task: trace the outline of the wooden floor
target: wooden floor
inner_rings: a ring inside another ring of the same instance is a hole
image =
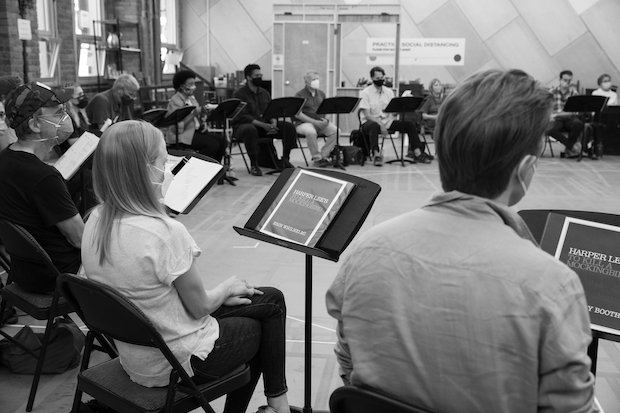
[[[231,275],[239,275],[258,285],[278,286],[286,295],[288,308],[287,337],[287,374],[289,390],[289,401],[294,405],[303,406],[304,371],[303,358],[305,281],[304,276],[304,258],[301,254],[239,236],[233,231],[232,226],[243,226],[276,177],[272,176],[255,177],[248,175],[239,157],[234,157],[238,179],[236,187],[227,185],[214,187],[191,213],[177,219],[186,225],[203,252],[197,262],[206,286],[210,288]],[[596,162],[586,159],[581,162],[558,158],[559,148],[556,142],[554,159],[548,153],[540,160],[537,173],[527,196],[515,209],[554,208],[597,211],[612,213],[620,213],[620,157],[607,156]],[[380,168],[371,165],[347,167],[347,172],[381,184],[382,190],[361,231],[422,205],[429,196],[440,188],[437,162],[427,165],[386,165]],[[312,374],[312,406],[316,409],[327,409],[330,393],[341,384],[333,351],[335,321],[326,314],[324,299],[325,292],[337,272],[339,264],[314,258],[314,268]],[[603,341],[599,353],[596,395],[605,413],[620,413],[620,345]],[[76,370],[59,375],[44,376],[38,392],[34,412],[69,412],[75,384]],[[0,367],[0,413],[8,413],[24,411],[32,376],[12,375],[7,369]],[[260,383],[248,411],[252,412],[265,401]],[[293,164],[300,166],[304,163],[299,150],[294,150]],[[218,400],[213,405],[221,411],[222,401]],[[386,154],[387,160],[393,155],[390,149]],[[7,330],[16,332],[17,328],[7,326]]]

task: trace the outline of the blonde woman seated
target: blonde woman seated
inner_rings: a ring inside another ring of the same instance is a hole
[[[434,131],[436,118],[437,118],[439,110],[444,100],[444,95],[443,86],[440,80],[435,78],[429,83],[429,91],[430,93],[420,109],[422,116],[423,124],[426,130],[432,134]]]
[[[94,155],[93,176],[95,193],[101,204],[95,208],[87,221],[82,244],[82,259],[87,278],[106,284],[114,288],[135,304],[153,323],[177,358],[197,382],[205,382],[226,374],[245,362],[250,365],[252,378],[247,385],[230,393],[226,402],[225,413],[245,412],[259,377],[262,373],[268,406],[260,409],[269,412],[289,412],[285,374],[285,325],[286,309],[282,293],[278,289],[266,287],[258,289],[234,276],[210,290],[205,290],[195,261],[202,253],[183,224],[168,217],[161,202],[165,178],[164,165],[167,156],[164,138],[161,132],[150,124],[137,121],[125,121],[113,125],[104,133]],[[134,382],[149,387],[167,386],[171,367],[159,350],[118,342],[117,346],[123,367]]]

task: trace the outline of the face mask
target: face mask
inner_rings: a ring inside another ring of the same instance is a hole
[[[320,84],[319,79],[315,79],[310,82],[310,87],[313,89],[318,90]]]
[[[121,103],[126,106],[131,105],[136,98],[129,95],[124,95],[122,96],[121,97]]]
[[[376,80],[373,80],[373,84],[378,87],[379,87],[383,86],[384,82],[384,79],[380,79]]]
[[[262,78],[258,77],[259,78],[252,78],[252,84],[255,86],[260,87],[262,84]]]
[[[167,166],[165,166],[165,170],[163,170],[153,165],[149,165],[158,171],[163,173],[163,178],[162,182],[152,182],[153,184],[162,186],[161,187],[161,194],[162,198],[165,198],[165,196],[174,178],[174,176],[171,171]]]
[[[195,87],[182,86],[181,91],[184,94],[189,97],[194,95],[196,87],[194,86]]]
[[[525,197],[526,192],[527,193],[528,188],[525,184],[525,182],[521,179],[521,175],[517,172],[517,177],[519,181],[519,183],[523,191]],[[519,166],[518,171],[520,171],[524,164],[528,159],[527,155],[526,157],[524,157]],[[536,172],[536,161],[532,166],[534,170],[534,175]],[[534,155],[529,155],[532,156]],[[531,180],[530,183],[531,185]]]
[[[42,117],[47,115],[42,115],[38,117],[39,120],[47,123],[53,125],[56,129],[56,136],[53,138],[47,138],[33,141],[44,141],[53,139],[57,139],[60,141],[56,143],[59,144],[65,141],[70,137],[74,130],[73,125],[70,118],[68,114],[65,113],[57,124]]]
[[[7,126],[4,120],[0,120],[0,134],[4,134],[6,132],[7,128]]]
[[[601,87],[603,90],[607,90],[611,89],[611,82],[603,82],[601,83]]]
[[[89,101],[87,97],[85,96],[80,96],[82,97],[78,98],[78,102],[76,106],[81,109],[85,108],[88,105]]]

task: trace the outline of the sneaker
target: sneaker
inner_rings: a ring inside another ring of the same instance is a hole
[[[577,143],[576,141],[571,149],[567,148],[565,152],[567,158],[574,158],[578,157],[582,149],[581,143],[577,141]]]
[[[418,163],[429,164],[431,163],[431,160],[428,155],[424,152],[423,151],[420,155],[412,157],[414,158],[412,159]]]
[[[262,176],[262,172],[258,166],[256,165],[252,165],[250,169],[250,171],[251,175],[256,176]]]
[[[318,167],[326,167],[333,166],[333,162],[330,161],[324,158],[323,158],[313,162],[313,166]]]
[[[373,157],[373,162],[374,166],[383,166],[383,156],[381,152]]]

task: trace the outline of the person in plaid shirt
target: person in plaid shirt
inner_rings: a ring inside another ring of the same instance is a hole
[[[581,150],[581,144],[578,140],[582,133],[584,128],[583,124],[574,113],[565,112],[564,107],[568,98],[579,94],[578,91],[570,86],[573,78],[573,73],[569,70],[565,70],[560,73],[560,81],[559,85],[551,89],[554,97],[553,115],[552,113],[553,124],[551,129],[548,134],[566,146],[566,155],[569,157],[578,155]],[[567,137],[561,132],[569,132]]]

